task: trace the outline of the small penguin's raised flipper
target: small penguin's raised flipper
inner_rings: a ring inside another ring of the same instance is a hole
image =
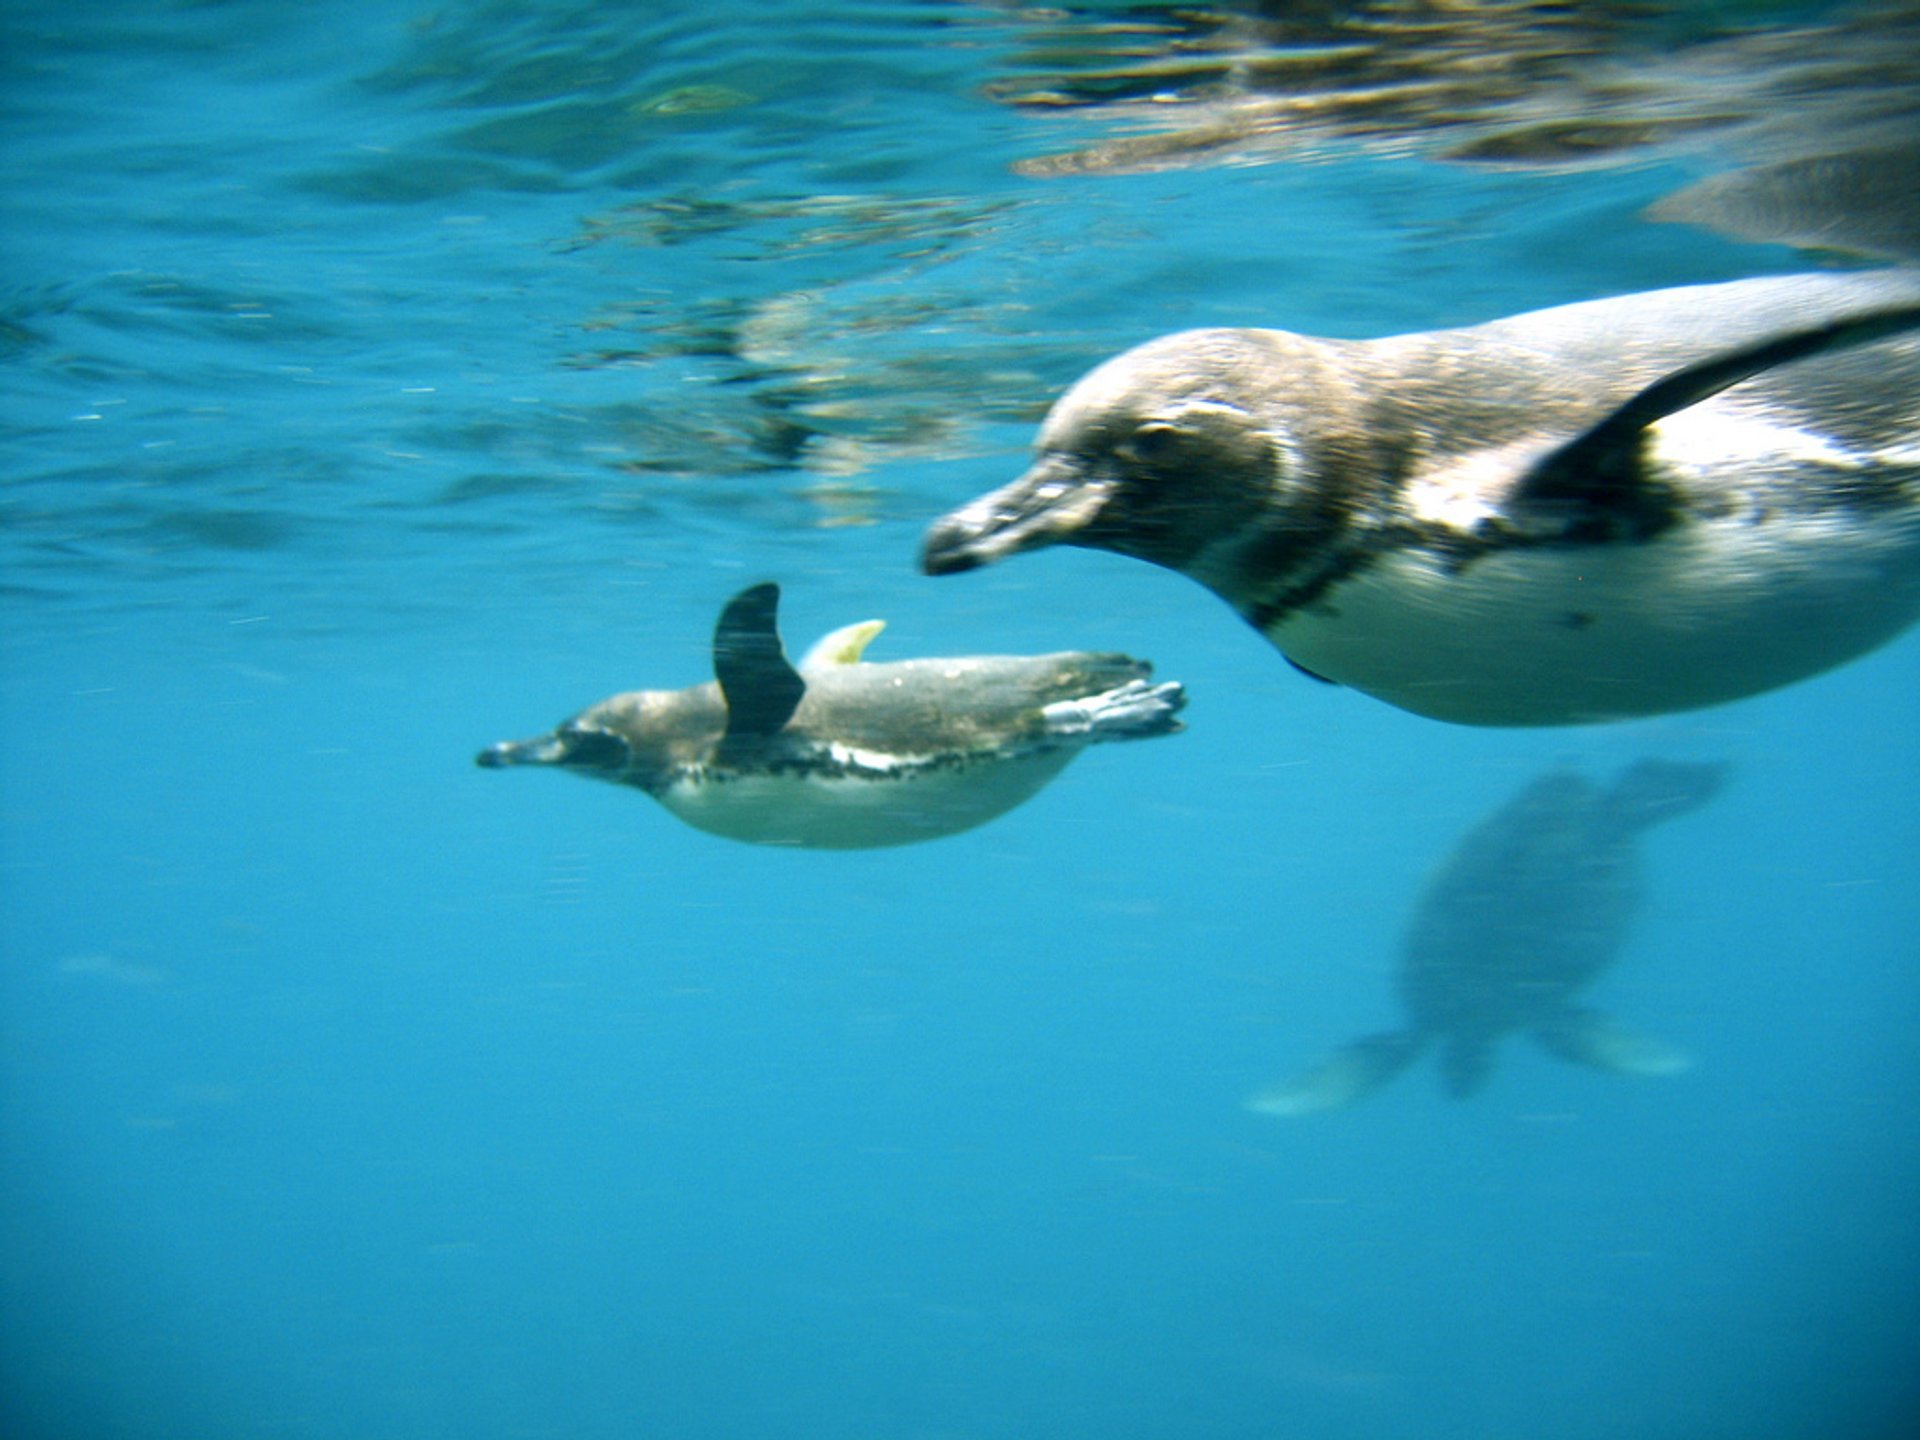
[[[807,652],[797,667],[802,673],[818,667],[852,665],[860,662],[868,645],[885,629],[886,622],[879,620],[867,620],[839,628],[820,638]]]
[[[713,640],[714,671],[728,709],[723,751],[753,749],[766,742],[786,725],[805,694],[805,682],[786,659],[777,630],[778,585],[764,582],[739,593],[724,607]]]
[[[1646,1077],[1672,1075],[1691,1066],[1691,1057],[1664,1042],[1626,1029],[1610,1018],[1592,1010],[1570,1008],[1535,1030],[1535,1036],[1548,1052],[1560,1058],[1615,1074]]]
[[[1295,1079],[1259,1092],[1245,1102],[1246,1110],[1285,1118],[1347,1107],[1383,1086],[1413,1062],[1425,1045],[1424,1038],[1410,1030],[1369,1035],[1345,1046]]]
[[[1509,508],[1525,530],[1538,529],[1557,541],[1584,543],[1646,539],[1666,528],[1675,519],[1670,497],[1644,474],[1639,463],[1644,432],[1659,421],[1765,371],[1819,354],[1856,347],[1920,328],[1920,305],[1906,302],[1780,333],[1682,368],[1650,384],[1585,431],[1536,462],[1519,483]]]
[[[1176,717],[1187,701],[1183,686],[1176,682],[1152,683],[1145,679],[1137,679],[1091,697],[1055,702],[1044,707],[1041,714],[1048,736],[1089,742],[1145,738],[1176,732],[1184,727]]]

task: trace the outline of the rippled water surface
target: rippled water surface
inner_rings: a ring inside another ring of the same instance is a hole
[[[1913,257],[1920,23],[1910,7],[885,3],[102,3],[0,6],[0,975],[0,1418],[15,1437],[1335,1437],[1895,1437],[1920,1413],[1920,1127],[1916,637],[1795,689],[1693,715],[1578,731],[1465,731],[1304,680],[1190,581],[1107,555],[1058,550],[937,582],[914,564],[928,522],[1015,473],[1050,399],[1096,360],[1168,329],[1242,323],[1353,337],[1438,327],[1628,290]],[[789,645],[870,615],[890,621],[871,658],[1108,647],[1146,656],[1193,693],[1182,736],[1092,752],[1027,807],[965,836],[895,851],[788,853],[709,839],[630,791],[472,766],[482,744],[536,731],[612,690],[701,681],[719,605],[755,580],[778,579]],[[1644,754],[1731,762],[1727,794],[1648,839],[1648,901],[1594,1002],[1692,1053],[1692,1069],[1656,1082],[1579,1071],[1514,1042],[1485,1094],[1454,1103],[1420,1069],[1350,1112],[1283,1122],[1241,1102],[1350,1036],[1394,1024],[1394,956],[1422,880],[1470,825],[1555,762],[1603,777]]]

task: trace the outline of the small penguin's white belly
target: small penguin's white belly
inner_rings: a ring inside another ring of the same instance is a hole
[[[1833,512],[1688,520],[1643,543],[1494,551],[1451,573],[1430,551],[1410,550],[1388,555],[1332,590],[1310,611],[1295,612],[1268,630],[1268,639],[1307,670],[1431,718],[1480,725],[1548,725],[1598,722],[1709,706],[1781,686],[1834,667],[1887,641],[1920,616],[1920,514]]]
[[[1014,754],[997,753],[909,759],[863,756],[859,768],[783,769],[775,771],[693,770],[679,777],[658,794],[661,803],[682,820],[699,829],[734,840],[770,845],[839,849],[868,848],[908,844],[958,833],[986,822],[1031,798],[1063,769],[1082,747],[1063,744]]]

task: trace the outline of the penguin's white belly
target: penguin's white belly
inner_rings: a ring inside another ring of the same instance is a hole
[[[1023,803],[1053,779],[1083,747],[1069,743],[1015,753],[995,752],[928,757],[849,756],[853,766],[791,767],[771,771],[696,769],[675,778],[657,797],[671,812],[694,827],[726,838],[760,844],[838,849],[883,847],[934,839],[973,828]]]
[[[1598,722],[1712,705],[1791,683],[1855,657],[1889,640],[1920,615],[1920,512],[1834,512],[1686,520],[1644,543],[1495,550],[1452,572],[1430,552],[1409,549],[1385,556],[1332,590],[1313,609],[1289,615],[1268,630],[1268,638],[1305,669],[1427,717],[1480,725],[1542,725]]]

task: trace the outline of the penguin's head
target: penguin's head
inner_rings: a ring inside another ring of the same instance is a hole
[[[1273,331],[1203,330],[1167,336],[1105,362],[1072,387],[1051,410],[1038,436],[1036,461],[1024,476],[937,521],[925,540],[922,565],[929,574],[958,573],[1018,552],[1059,544],[1109,550],[1178,570],[1224,591],[1233,588],[1239,555],[1258,542],[1270,566],[1274,539],[1313,525],[1322,501],[1297,437],[1298,389],[1318,368],[1308,340]]]
[[[521,741],[505,741],[489,746],[477,755],[476,763],[488,769],[522,765],[548,765],[609,774],[610,778],[625,770],[631,758],[631,748],[624,739],[608,730],[570,719],[548,734]]]
[[[636,691],[617,695],[594,704],[546,734],[521,741],[505,741],[488,747],[477,754],[475,762],[486,769],[531,765],[561,768],[582,776],[635,786],[653,793],[674,774],[711,753],[724,729],[725,711],[716,685],[710,683],[682,691]]]

